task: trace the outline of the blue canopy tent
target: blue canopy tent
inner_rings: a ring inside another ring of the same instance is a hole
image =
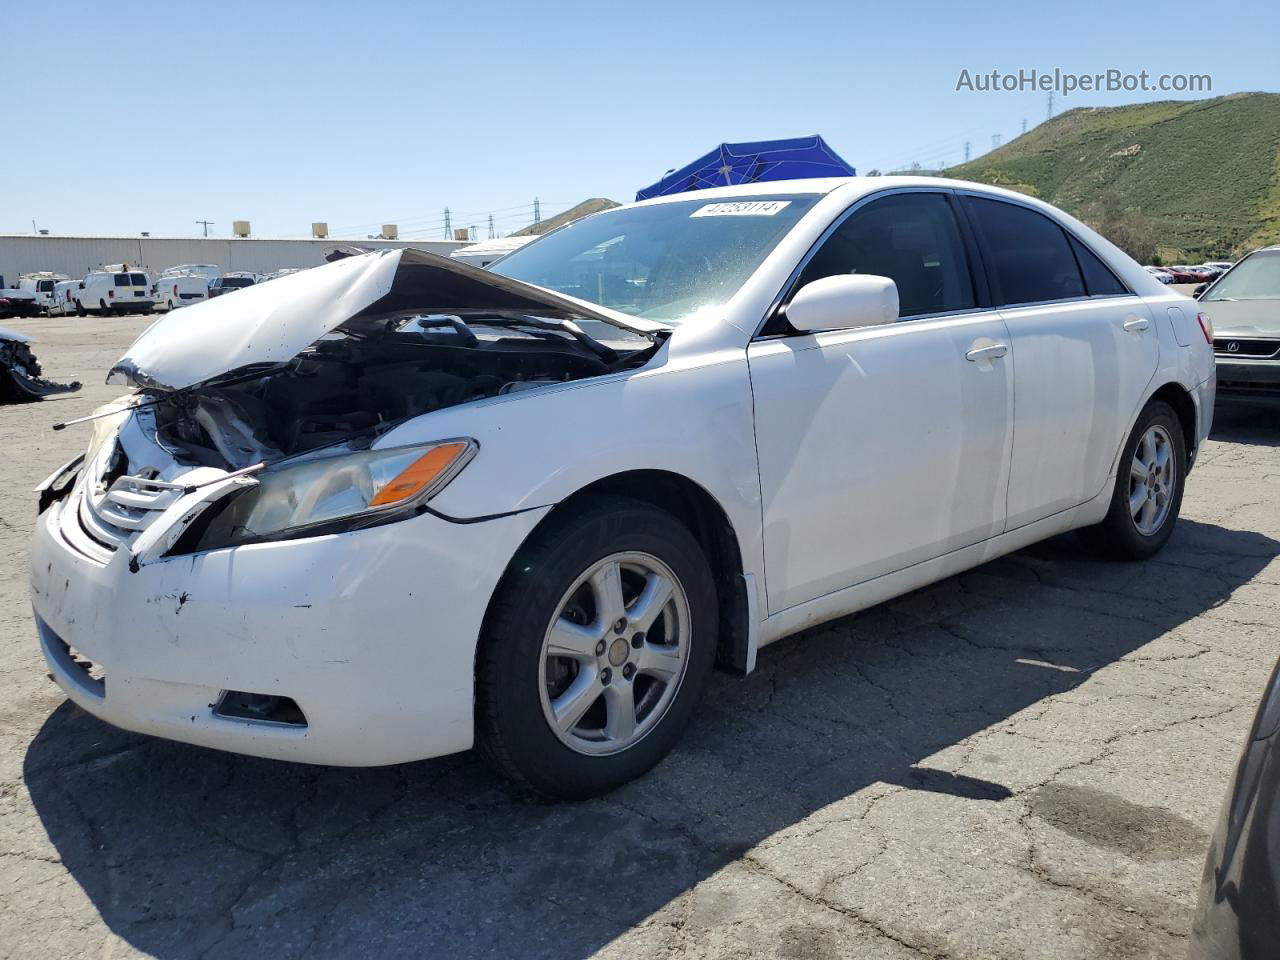
[[[780,180],[855,175],[855,169],[835,153],[819,135],[809,137],[741,143],[724,143],[681,169],[669,172],[656,183],[638,191],[636,201],[713,187]]]

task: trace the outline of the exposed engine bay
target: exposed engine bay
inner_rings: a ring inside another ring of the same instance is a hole
[[[236,370],[199,387],[174,391],[146,390],[147,400],[154,404],[156,438],[179,462],[237,470],[264,461],[268,463],[323,447],[374,437],[407,419],[457,404],[633,368],[645,362],[661,342],[638,337],[608,346],[587,336],[576,324],[527,316],[460,316],[405,312],[365,319],[359,334],[350,331],[319,340],[291,361],[261,369]]]

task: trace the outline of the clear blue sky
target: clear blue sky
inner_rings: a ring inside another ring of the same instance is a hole
[[[1046,94],[956,92],[960,70],[1016,72],[1018,68],[1212,74],[1213,94],[1280,89],[1275,47],[1280,35],[1271,3],[1033,3],[739,2],[428,2],[86,3],[9,1],[0,67],[7,133],[0,151],[0,232],[30,232],[32,220],[56,233],[195,234],[197,218],[214,220],[213,234],[228,234],[233,219],[250,219],[256,235],[305,235],[315,219],[348,236],[398,221],[404,234],[438,238],[443,207],[455,210],[454,225],[484,224],[493,210],[503,233],[528,222],[536,195],[546,216],[591,195],[629,201],[635,190],[721,142],[821,133],[859,171],[959,162],[967,139],[975,155],[1045,118]],[[1082,92],[1058,101],[1060,109],[1186,96]]]

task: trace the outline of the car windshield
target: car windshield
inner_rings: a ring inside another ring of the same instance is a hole
[[[254,284],[253,278],[245,277],[224,277],[221,281],[222,287],[244,287]]]
[[[697,312],[726,302],[818,198],[812,195],[752,196],[712,200],[696,198],[606,212],[575,222],[517,250],[491,266],[492,272],[550,289],[632,315],[667,323],[680,323]]]
[[[1203,299],[1207,301],[1280,299],[1280,250],[1251,255],[1226,274],[1205,293]]]

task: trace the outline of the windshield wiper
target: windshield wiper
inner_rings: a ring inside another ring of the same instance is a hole
[[[539,317],[525,315],[520,317],[473,318],[479,325],[488,326],[532,327],[534,329],[569,333],[573,338],[606,364],[611,365],[617,362],[618,358],[616,351],[588,335],[572,320],[551,320]]]

